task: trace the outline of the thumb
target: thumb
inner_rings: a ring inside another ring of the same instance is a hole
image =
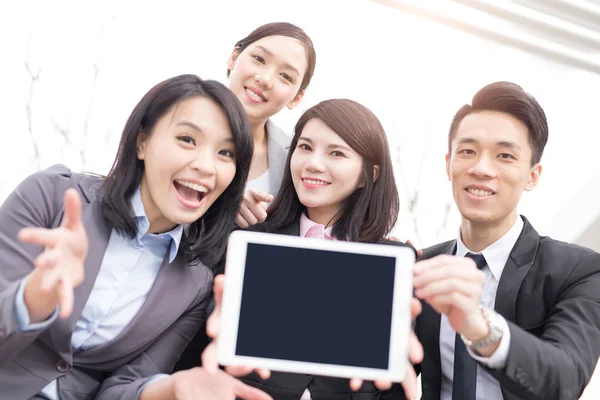
[[[213,283],[213,290],[215,298],[215,302],[217,306],[221,305],[224,287],[225,282],[225,278],[223,274],[222,274],[215,276]]]
[[[82,210],[81,200],[76,190],[72,188],[70,188],[65,191],[64,200],[64,217],[61,225],[66,228],[70,230],[75,230],[79,228],[82,224],[81,219]]]
[[[272,400],[272,398],[266,393],[256,388],[249,386],[238,380],[234,383],[235,387],[234,389],[236,397],[245,400]]]

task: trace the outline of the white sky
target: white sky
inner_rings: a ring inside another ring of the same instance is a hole
[[[158,81],[180,73],[194,73],[226,83],[226,61],[235,42],[263,23],[286,20],[302,26],[314,41],[317,53],[317,71],[302,105],[293,111],[284,111],[274,118],[289,133],[302,110],[326,98],[349,97],[371,108],[385,124],[394,156],[403,212],[395,233],[424,246],[455,236],[459,220],[445,174],[444,159],[448,126],[454,112],[485,84],[499,80],[513,80],[536,96],[548,115],[551,131],[543,163],[545,168],[540,185],[533,193],[524,195],[520,208],[541,232],[565,240],[574,240],[600,211],[596,194],[600,168],[594,160],[599,146],[597,108],[600,91],[600,77],[547,61],[365,0],[282,0],[188,1],[177,0],[153,4],[137,1],[82,2],[78,1],[32,1],[0,6],[0,102],[3,124],[0,137],[0,201],[26,176],[36,170],[26,114],[30,82],[24,62],[29,37],[31,69],[41,72],[32,97],[32,130],[42,155],[42,168],[61,162],[73,169],[106,173],[110,167],[124,122],[141,96]],[[416,191],[420,192],[414,210],[408,214],[408,200]],[[66,144],[52,122],[69,133],[72,144]],[[445,211],[451,205],[448,223],[442,228]],[[98,66],[97,81],[93,86],[94,64]],[[87,140],[83,134],[88,113]],[[88,162],[81,164],[81,148]]]

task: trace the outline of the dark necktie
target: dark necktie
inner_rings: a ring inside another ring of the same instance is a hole
[[[476,400],[476,395],[477,363],[468,353],[466,347],[459,334],[456,334],[455,339],[453,381],[452,400]],[[485,267],[487,263],[483,255],[479,254],[468,253],[464,256],[473,259],[480,270]]]

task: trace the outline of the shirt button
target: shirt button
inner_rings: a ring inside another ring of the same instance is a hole
[[[69,371],[71,367],[66,361],[61,359],[61,360],[58,361],[57,366],[57,370],[62,373],[65,373]]]
[[[120,282],[116,280],[112,283],[113,288],[118,288],[120,286]]]
[[[138,243],[135,244],[135,249],[139,249],[138,250],[142,248],[143,246],[142,244]]]

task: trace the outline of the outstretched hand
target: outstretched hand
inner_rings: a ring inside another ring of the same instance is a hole
[[[37,244],[46,248],[34,261],[35,269],[30,275],[25,288],[25,302],[30,313],[31,322],[38,322],[45,319],[49,315],[48,310],[53,310],[58,303],[60,307],[60,317],[67,318],[72,314],[74,299],[73,290],[84,281],[84,263],[88,250],[88,239],[82,221],[82,207],[80,197],[76,190],[70,188],[64,194],[64,216],[60,226],[54,229],[40,228],[24,228],[18,234],[20,241]],[[48,304],[39,306],[42,298],[55,300]]]

